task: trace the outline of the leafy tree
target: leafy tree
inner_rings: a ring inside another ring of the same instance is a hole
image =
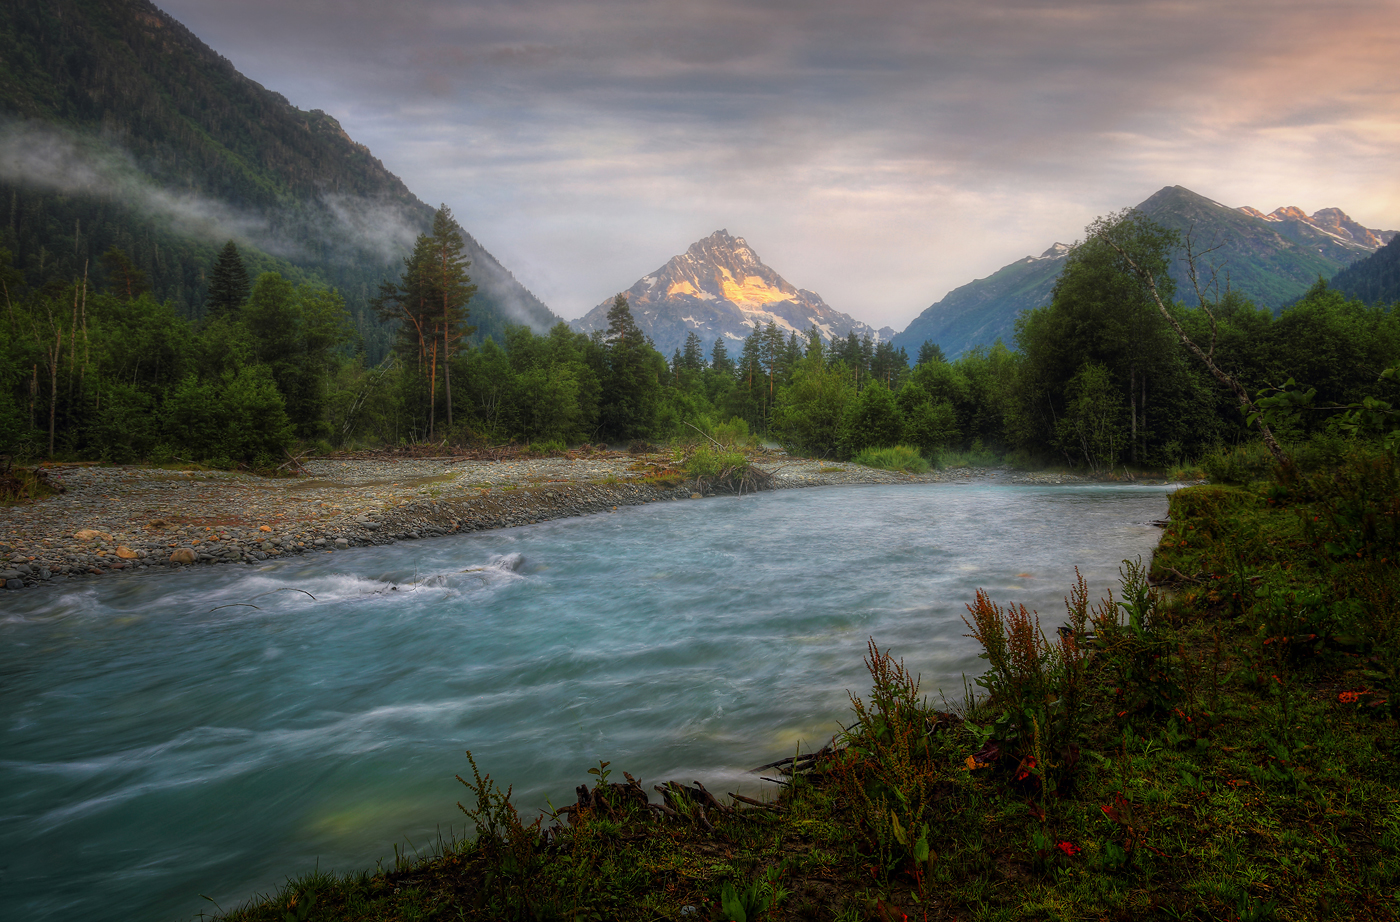
[[[206,302],[206,316],[234,315],[248,298],[251,288],[246,267],[235,243],[230,239],[220,251],[210,272]]]
[[[883,448],[898,444],[904,429],[903,422],[893,394],[880,381],[874,381],[861,391],[848,406],[842,421],[840,436],[841,449],[848,456],[854,455],[867,448]]]
[[[951,400],[945,397],[933,398],[928,391],[910,381],[902,387],[896,397],[896,403],[903,421],[902,443],[918,448],[924,455],[931,455],[938,450],[954,443],[959,439],[958,414]]]
[[[1082,460],[1095,473],[1110,471],[1117,462],[1122,447],[1127,440],[1123,422],[1123,399],[1106,366],[1087,361],[1069,383],[1065,414],[1058,422],[1056,428],[1056,444],[1073,465]]]
[[[854,390],[842,368],[827,366],[819,352],[812,352],[799,361],[794,371],[792,383],[780,391],[773,415],[773,431],[786,447],[791,450],[823,457],[836,454],[840,450],[841,429],[848,407],[854,399]]]

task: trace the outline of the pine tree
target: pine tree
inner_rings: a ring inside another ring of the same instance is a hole
[[[734,364],[730,357],[722,336],[716,339],[711,354],[711,366],[714,371],[732,377],[734,373]]]
[[[431,265],[425,269],[432,292],[434,311],[434,353],[439,335],[443,345],[442,357],[446,394],[448,427],[452,426],[452,400],[450,374],[450,360],[457,344],[475,330],[465,324],[469,314],[466,305],[477,289],[466,272],[469,262],[462,254],[465,244],[460,229],[444,203],[435,214],[430,243]]]
[[[682,363],[685,368],[692,371],[700,371],[704,368],[703,346],[699,337],[693,329],[687,333],[682,356]]]
[[[466,271],[468,262],[462,254],[464,239],[449,210],[444,204],[435,214],[432,235],[418,235],[412,255],[405,257],[404,272],[398,282],[384,281],[373,304],[380,318],[400,320],[400,346],[407,350],[416,347],[419,367],[428,389],[429,439],[435,439],[437,369],[442,364],[447,392],[448,426],[452,424],[450,360],[460,341],[474,330],[465,324],[468,316],[466,304],[477,291]]]
[[[940,346],[930,340],[925,340],[921,345],[919,349],[916,365],[922,365],[931,362],[946,362],[946,358]]]
[[[230,239],[221,250],[210,272],[205,314],[209,317],[236,313],[249,298],[251,287],[246,268],[234,242]]]

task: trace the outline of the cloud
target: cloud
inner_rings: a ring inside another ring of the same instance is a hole
[[[1230,204],[1339,206],[1370,226],[1400,226],[1400,186],[1391,163],[1400,135],[1400,85],[1393,80],[1393,50],[1400,38],[1393,0],[877,0],[405,0],[391,5],[366,0],[166,0],[162,5],[252,77],[306,108],[325,108],[428,202],[447,201],[467,228],[559,312],[574,317],[719,226],[744,235],[785,277],[869,322],[902,325],[949,289],[1078,232],[1095,215],[1142,200],[1164,185],[1179,183]]]
[[[97,140],[79,137],[33,122],[0,122],[0,179],[62,193],[85,195],[120,201],[148,215],[169,221],[179,232],[219,242],[230,237],[249,239],[268,236],[268,221],[197,194],[175,193],[150,183],[127,153]]]
[[[37,122],[0,122],[0,180],[68,194],[91,196],[119,202],[145,215],[168,223],[174,231],[213,243],[233,239],[294,261],[308,257],[304,241],[313,236],[347,250],[347,258],[371,257],[388,264],[409,250],[421,228],[399,203],[338,194],[324,194],[320,200],[321,209],[272,216],[255,213],[198,193],[170,191],[150,181],[129,153],[99,139],[68,133]]]

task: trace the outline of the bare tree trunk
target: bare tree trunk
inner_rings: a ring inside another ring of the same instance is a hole
[[[1146,456],[1146,444],[1147,430],[1146,407],[1146,375],[1145,373],[1140,377],[1141,397],[1142,439],[1142,448],[1144,459]]]
[[[1210,319],[1212,330],[1212,341],[1209,351],[1203,350],[1190,338],[1163,301],[1151,272],[1137,264],[1127,252],[1105,232],[1101,238],[1120,255],[1138,278],[1146,284],[1160,312],[1177,334],[1180,340],[1206,367],[1215,378],[1231,390],[1247,420],[1252,418],[1256,422],[1264,443],[1279,465],[1287,466],[1289,461],[1263,417],[1240,382],[1218,367],[1212,359],[1215,344],[1216,321],[1200,288],[1196,268],[1196,255],[1193,251],[1189,232],[1187,236],[1186,255],[1189,271],[1200,307]]]
[[[430,353],[430,387],[429,400],[430,418],[429,441],[435,441],[435,425],[436,367],[437,351],[436,342],[434,339]]]
[[[1130,457],[1133,463],[1137,463],[1138,425],[1138,405],[1136,391],[1136,367],[1130,364],[1130,385],[1129,389],[1131,413],[1131,433],[1132,437]]]
[[[58,372],[61,359],[62,331],[61,326],[56,326],[54,347],[48,357],[50,366],[51,392],[49,415],[49,438],[48,453],[50,458],[54,456],[55,443],[57,383]]]

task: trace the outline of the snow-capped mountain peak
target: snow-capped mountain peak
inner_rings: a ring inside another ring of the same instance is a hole
[[[745,339],[754,329],[772,323],[785,332],[803,334],[814,326],[826,341],[843,338],[853,329],[859,337],[866,334],[877,340],[894,335],[890,330],[879,331],[827,305],[817,293],[797,288],[764,263],[743,237],[735,237],[722,229],[696,242],[656,271],[635,282],[626,292],[634,319],[662,353],[668,355],[684,344],[688,332],[696,332],[708,347],[721,336],[731,343]],[[586,332],[607,328],[607,312],[614,300],[609,298],[570,325],[576,330]]]

